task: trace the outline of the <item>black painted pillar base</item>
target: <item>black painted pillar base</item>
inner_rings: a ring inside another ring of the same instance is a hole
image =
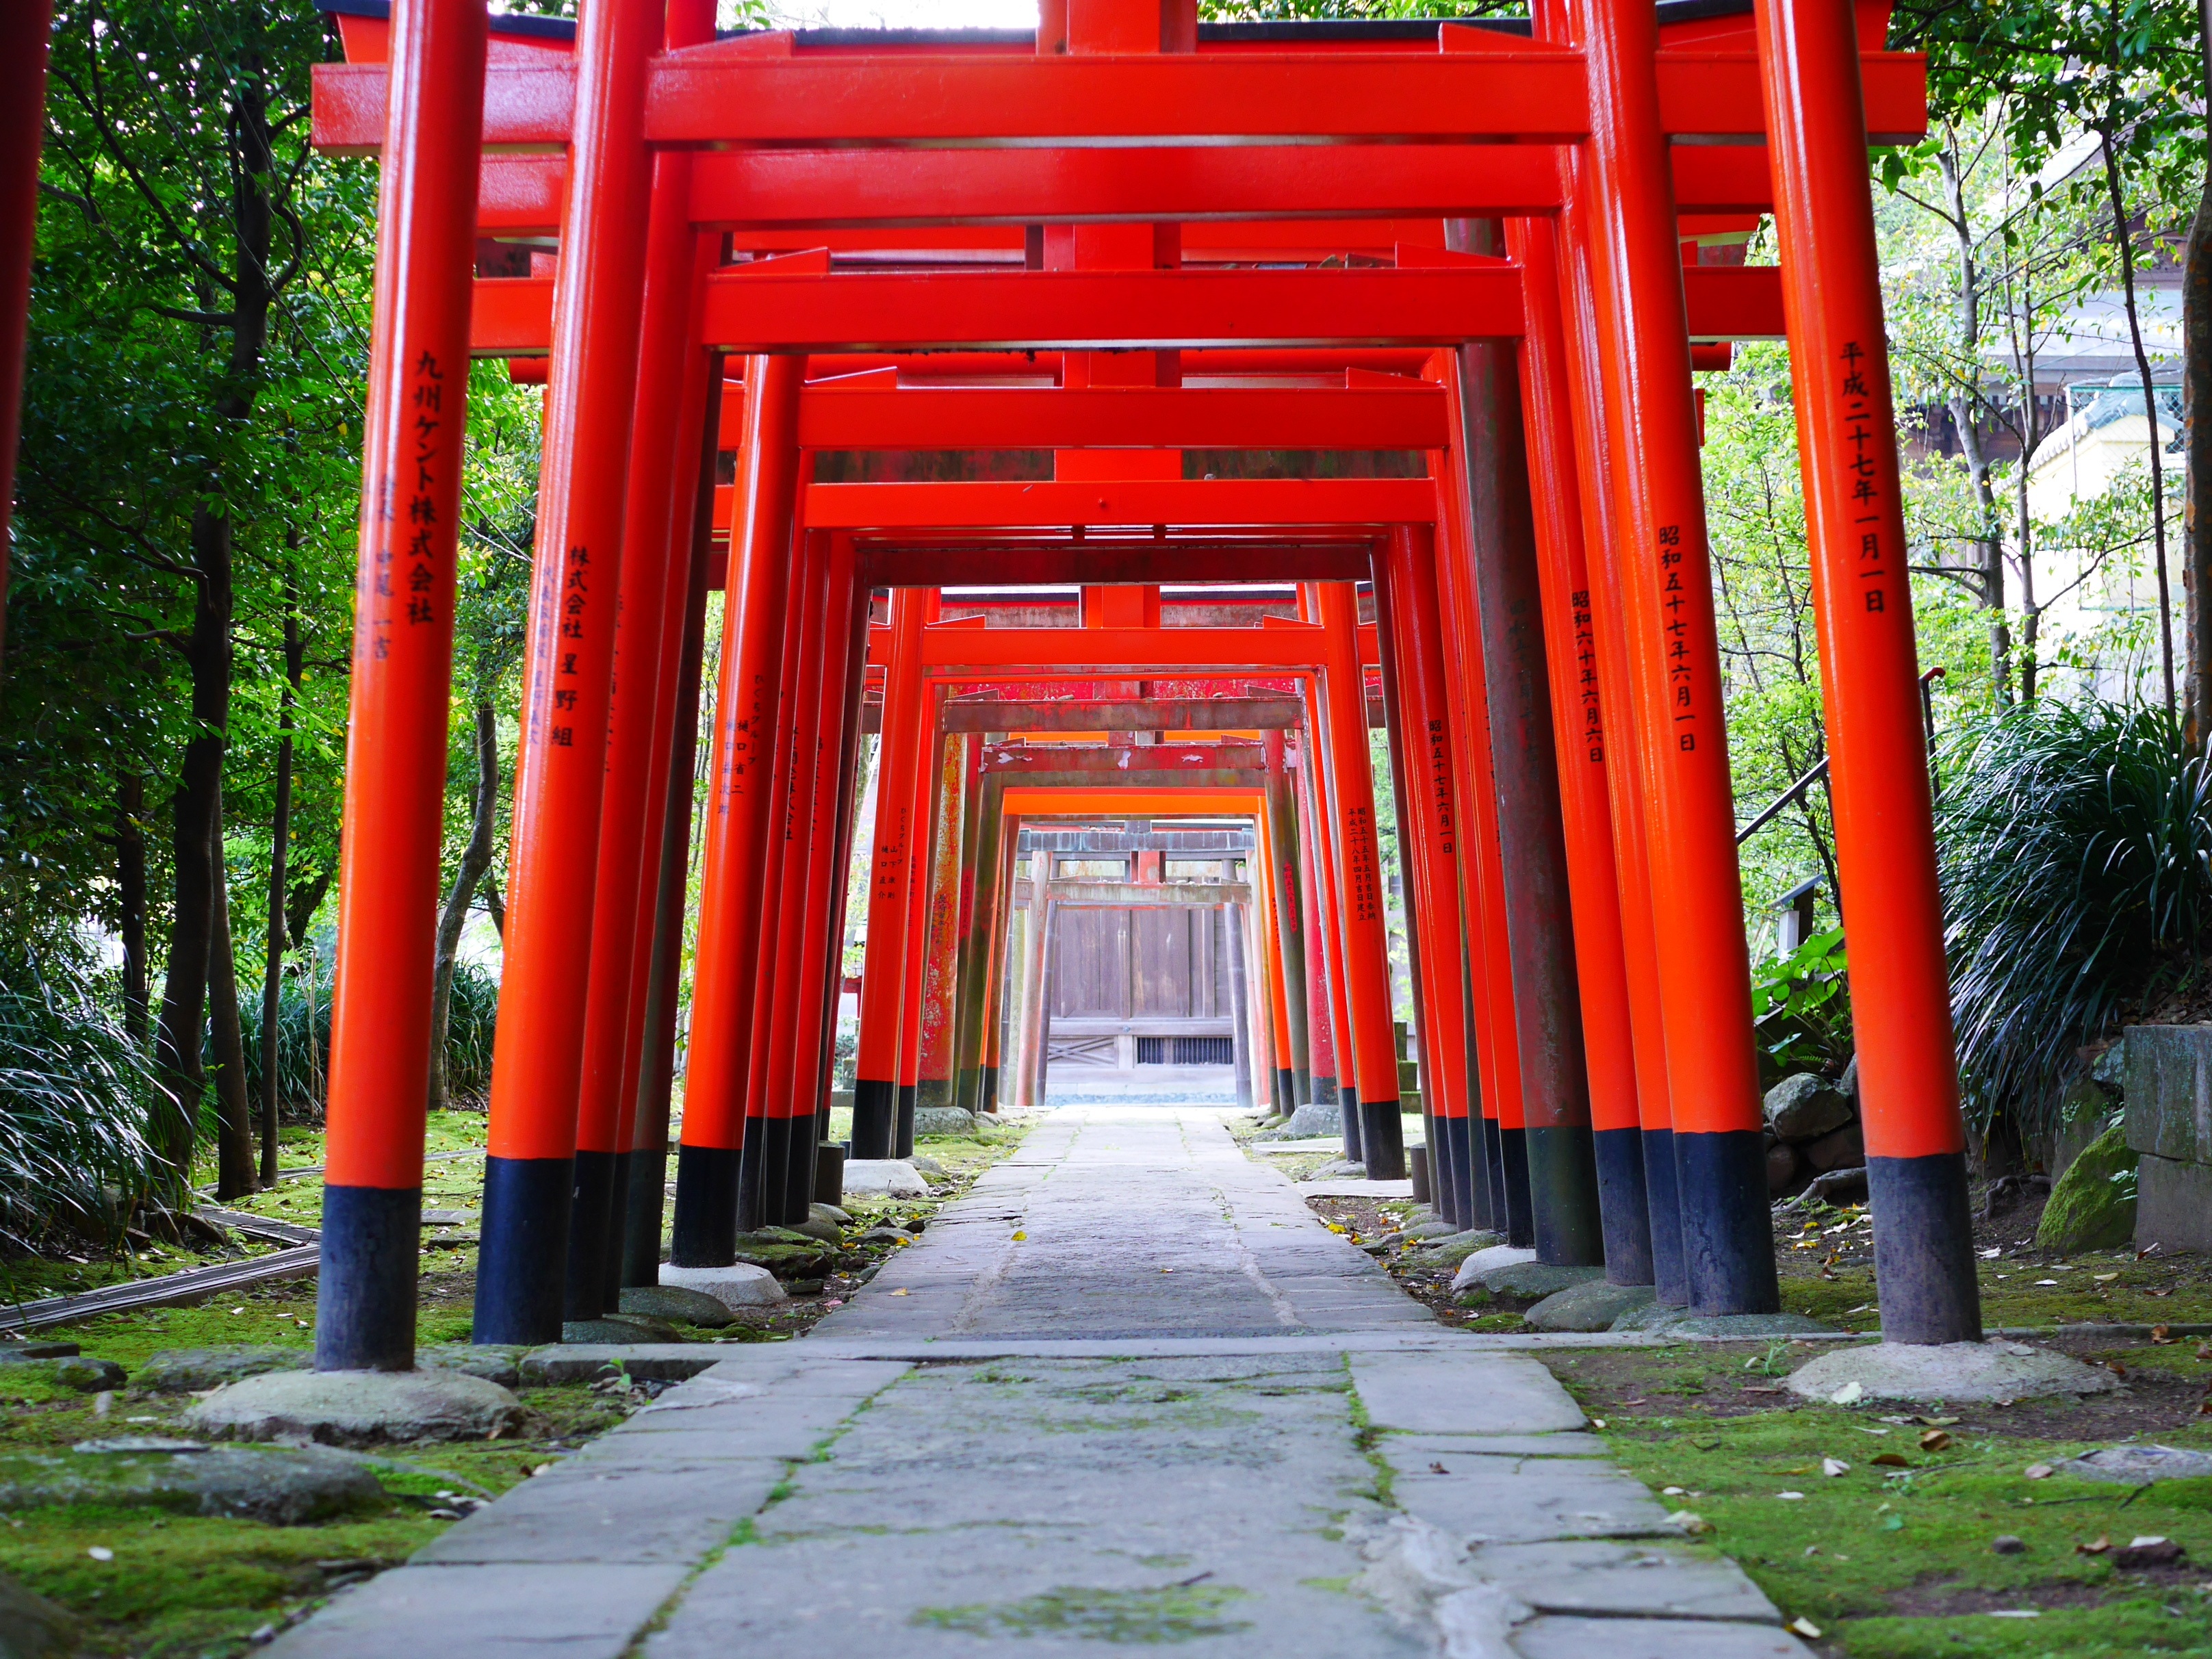
[[[915,1149],[915,1130],[918,1085],[902,1085],[897,1090],[893,1157],[902,1159],[912,1158]]]
[[[565,1321],[597,1320],[605,1310],[604,1288],[611,1199],[616,1171],[616,1157],[611,1152],[579,1149],[571,1164],[571,1191],[563,1313]]]
[[[738,1227],[740,1233],[751,1232],[768,1225],[780,1224],[784,1161],[787,1154],[789,1136],[787,1119],[748,1116],[739,1160]]]
[[[1478,1200],[1483,1227],[1504,1236],[1508,1231],[1510,1218],[1505,1197],[1506,1189],[1503,1131],[1499,1118],[1486,1115],[1479,1125],[1482,1139],[1479,1157],[1484,1183],[1484,1192]]]
[[[1983,1334],[1965,1158],[1962,1152],[1906,1158],[1869,1157],[1867,1161],[1870,1206],[1874,1215],[1875,1267],[1883,1341],[1892,1343],[1932,1345],[1981,1340]]]
[[[1301,1105],[1311,1103],[1316,1097],[1314,1094],[1314,1080],[1309,1069],[1293,1068],[1291,1074],[1292,1092],[1291,1097],[1292,1111]]]
[[[1480,1118],[1471,1115],[1442,1120],[1444,1134],[1449,1147],[1449,1169],[1455,1213],[1450,1218],[1461,1231],[1486,1227],[1486,1218],[1478,1195],[1487,1190],[1475,1166],[1481,1150]]]
[[[811,1113],[789,1119],[789,1140],[782,1177],[782,1213],[784,1224],[793,1225],[808,1219],[816,1180],[817,1116]]]
[[[619,1310],[626,1245],[627,1209],[630,1196],[629,1170],[633,1154],[626,1151],[615,1154],[613,1176],[611,1182],[608,1216],[601,1254],[602,1271],[602,1308],[610,1313]]]
[[[1377,1101],[1364,1101],[1360,1103],[1361,1139],[1367,1179],[1376,1181],[1406,1179],[1407,1170],[1400,1103],[1394,1097]]]
[[[1341,1129],[1342,1155],[1346,1161],[1361,1163],[1364,1161],[1362,1148],[1362,1119],[1358,1097],[1355,1087],[1340,1085],[1339,1095]]]
[[[816,1170],[813,1199],[815,1202],[838,1207],[843,1206],[842,1179],[846,1152],[841,1146],[824,1142],[817,1145],[816,1151]]]
[[[629,1194],[626,1201],[622,1262],[622,1284],[628,1288],[658,1285],[666,1181],[667,1154],[665,1147],[633,1152],[628,1171]]]
[[[1310,1103],[1326,1104],[1340,1104],[1340,1090],[1336,1078],[1325,1073],[1315,1073],[1310,1078]]]
[[[1534,1248],[1536,1241],[1529,1190],[1526,1128],[1500,1128],[1500,1146],[1506,1242],[1515,1248]]]
[[[1593,1132],[1593,1144],[1604,1240],[1604,1256],[1607,1282],[1627,1286],[1653,1284],[1651,1233],[1644,1172],[1642,1129],[1631,1127]]]
[[[1677,1164],[1671,1129],[1643,1130],[1644,1175],[1647,1192],[1655,1295],[1659,1304],[1686,1308],[1689,1300],[1688,1279],[1684,1260]]]
[[[1591,1131],[1586,1124],[1530,1127],[1522,1132],[1528,1162],[1533,1231],[1540,1263],[1558,1266],[1602,1266],[1606,1256]]]
[[[998,1109],[1000,1068],[994,1066],[986,1069],[981,1075],[981,1109],[984,1114],[996,1115]]]
[[[725,1267],[733,1264],[738,1218],[740,1153],[738,1149],[681,1145],[678,1152],[678,1176],[670,1257],[671,1265],[686,1267]]]
[[[1271,1103],[1272,1115],[1285,1115],[1295,1111],[1297,1104],[1295,1073],[1288,1067],[1278,1067],[1274,1074],[1274,1091]]]
[[[414,1367],[422,1194],[419,1188],[399,1189],[325,1186],[324,1195],[314,1364],[320,1370],[405,1370]]]
[[[571,1158],[512,1159],[487,1158],[471,1340],[478,1344],[550,1344],[561,1340],[573,1186]]]
[[[1765,1137],[1760,1130],[1711,1133],[1674,1133],[1684,1255],[1692,1315],[1778,1312],[1778,1292],[1766,1182]]]
[[[1457,1193],[1452,1173],[1453,1146],[1449,1119],[1433,1115],[1429,1120],[1428,1156],[1431,1206],[1436,1217],[1457,1231],[1468,1224],[1459,1218]]]
[[[857,1159],[878,1160],[890,1158],[895,1142],[896,1085],[890,1081],[860,1079],[854,1085],[850,1157]]]

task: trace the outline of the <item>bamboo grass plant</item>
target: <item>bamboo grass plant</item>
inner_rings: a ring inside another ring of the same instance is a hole
[[[1947,751],[1937,825],[1954,1018],[1966,1111],[1980,1131],[2008,1112],[2025,1133],[2046,1133],[2054,1125],[2060,1093],[2082,1066],[2077,1050],[2201,975],[2212,915],[2212,765],[2186,745],[2177,718],[2160,706],[2040,700],[1956,736]]]

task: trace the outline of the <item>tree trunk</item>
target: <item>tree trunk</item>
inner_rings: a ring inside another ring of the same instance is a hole
[[[200,1048],[221,861],[220,799],[230,688],[234,524],[228,515],[198,507],[192,514],[190,537],[196,587],[193,623],[185,651],[192,684],[192,716],[198,729],[189,743],[173,807],[174,917],[155,1051],[156,1069],[166,1096],[150,1138],[180,1185],[188,1181],[203,1079]],[[269,191],[276,174],[259,60],[251,54],[244,60],[230,120],[234,185],[231,206],[235,252],[228,360],[213,410],[222,422],[243,422],[250,416],[263,365],[271,299],[268,267],[272,217]],[[221,501],[228,493],[218,464],[206,480],[208,498]]]
[[[1977,538],[1982,604],[1990,611],[1990,633],[1994,690],[2000,707],[2009,703],[2011,690],[2010,637],[2006,610],[2002,532],[1990,480],[1990,463],[1980,435],[1981,392],[1977,384],[1951,397],[1949,406],[1980,516],[1982,533]],[[1960,261],[1959,325],[1961,354],[1966,362],[1978,366],[1981,362],[1979,270],[1955,148],[1947,148],[1938,159],[1951,210],[1950,222]]]
[[[493,923],[495,932],[503,942],[506,909],[497,878],[487,874],[483,880],[482,884],[487,911]]]
[[[295,584],[287,573],[284,633],[288,682],[280,700],[278,751],[272,828],[261,1019],[260,1134],[259,1171],[262,1186],[274,1186],[277,1177],[282,977],[288,941],[285,908],[293,783],[294,744],[293,735],[296,696],[304,667]]]
[[[2190,747],[2201,750],[2212,738],[2212,418],[2203,418],[2212,411],[2212,170],[2208,170],[2187,239],[2183,291],[2184,386],[2187,466],[2184,514],[2185,549],[2183,572],[2186,687],[2185,716]],[[2212,98],[2212,5],[2199,0],[2199,46],[2205,52],[2206,94]]]
[[[2131,233],[2126,216],[2122,177],[2112,133],[2106,131],[2101,146],[2110,206],[2114,216],[2113,239],[2119,255],[2125,313],[2143,397],[2148,432],[2154,537],[2164,700],[2170,713],[2178,708],[2165,516],[2160,434],[2153,375],[2144,343],[2136,300]]]
[[[429,1110],[449,1109],[446,1067],[447,1042],[458,949],[477,888],[491,862],[498,793],[498,747],[494,706],[488,699],[478,702],[475,712],[476,787],[471,832],[442,909],[436,936],[430,1042]]]
[[[143,777],[135,771],[124,774],[118,783],[117,829],[119,926],[122,948],[123,1013],[125,1030],[133,1044],[143,1050],[148,1036],[147,879],[145,858]]]
[[[220,830],[218,819],[216,872],[211,899],[209,983],[218,1109],[218,1200],[228,1200],[246,1196],[257,1189],[252,1112],[245,1068],[235,960],[230,927],[227,878],[220,855]]]
[[[219,861],[220,792],[229,687],[231,586],[229,522],[204,513],[194,514],[191,538],[199,574],[194,623],[188,645],[194,717],[200,729],[187,744],[180,781],[173,800],[173,916],[155,1050],[156,1071],[164,1093],[149,1138],[180,1188],[186,1182],[198,1132],[198,1116],[204,1085],[201,1049],[211,948],[215,888]]]

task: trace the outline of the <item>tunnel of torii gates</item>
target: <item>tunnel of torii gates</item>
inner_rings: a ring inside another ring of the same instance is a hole
[[[481,0],[329,0],[347,55],[315,74],[315,142],[381,164],[316,1358],[324,1369],[411,1364],[465,385],[471,356],[548,388],[475,1322],[477,1340],[540,1342],[657,1273],[707,605],[721,605],[672,1229],[677,1264],[727,1265],[740,1231],[803,1214],[824,1130],[863,727],[879,728],[852,1156],[905,1151],[917,1095],[991,1112],[1003,1072],[1030,1098],[1036,1059],[1002,1051],[1006,923],[1019,832],[1112,817],[1248,822],[1250,1037],[1273,1107],[1340,1099],[1345,1143],[1377,1178],[1401,1171],[1400,1100],[1368,736],[1370,672],[1389,726],[1437,1207],[1703,1313],[1771,1311],[1777,1296],[1692,374],[1749,337],[1790,342],[1885,1336],[1921,1344],[1979,1336],[1867,152],[1925,129],[1923,65],[1884,50],[1884,0],[1535,0],[1534,22],[1197,25],[1191,0],[1047,0],[1030,33],[713,33],[711,0],[586,0],[577,25],[487,16]],[[1033,625],[943,589],[1079,589],[1072,626]],[[1194,606],[1210,584],[1296,593],[1255,624]],[[1743,265],[1746,235],[1772,214],[1779,268]]]

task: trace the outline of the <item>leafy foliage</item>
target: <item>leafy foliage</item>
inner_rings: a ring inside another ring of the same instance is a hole
[[[2075,1051],[2122,1017],[2127,1008],[2164,994],[2197,973],[2212,918],[2212,764],[2185,745],[2178,720],[2161,707],[2041,702],[2014,710],[1958,738],[1939,811],[1939,845],[1962,1081],[1971,1116],[1980,1126],[2008,1111],[2029,1131],[2049,1127],[2062,1089],[2080,1066]]]
[[[1813,934],[1789,956],[1767,959],[1753,965],[1752,994],[1754,1036],[1759,1056],[1763,1086],[1769,1086],[1791,1073],[1808,1072],[1838,1076],[1852,1055],[1853,1034],[1843,932],[1838,929]]]
[[[300,975],[286,978],[280,998],[276,1058],[280,1107],[300,1115],[319,1118],[325,1102],[332,1013],[328,986],[315,987]],[[488,1097],[500,983],[481,967],[464,963],[455,972],[447,1045],[447,1084],[454,1099],[480,1101]],[[249,1098],[259,1099],[264,1072],[259,1022],[252,1021],[242,1030]],[[258,990],[241,984],[240,1002]]]
[[[0,969],[0,1244],[29,1249],[57,1232],[99,1237],[132,1200],[175,1185],[174,1176],[143,1134],[156,1087],[150,1065],[82,979],[64,968],[12,953]]]

